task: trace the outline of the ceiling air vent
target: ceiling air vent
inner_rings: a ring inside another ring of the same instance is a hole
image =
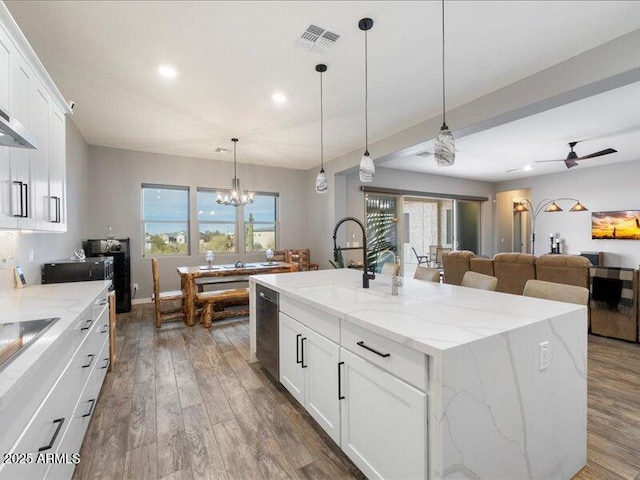
[[[326,27],[316,24],[310,24],[302,34],[296,41],[296,45],[304,49],[320,53],[326,53],[338,40],[341,36],[341,34],[335,31],[330,30]]]
[[[230,149],[228,148],[220,147],[216,147],[215,149],[215,153],[226,153],[230,152]]]

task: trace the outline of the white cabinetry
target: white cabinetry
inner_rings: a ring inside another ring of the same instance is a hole
[[[340,440],[340,407],[338,397],[338,378],[339,346],[330,340],[320,335],[283,313],[280,313],[280,370],[281,382],[333,439],[338,444]]]
[[[66,232],[66,141],[65,114],[71,112],[65,101],[4,6],[0,2],[0,110],[24,125],[36,139],[38,150],[0,146],[0,229],[23,229],[50,232]]]
[[[301,304],[280,294],[279,337],[280,381],[353,461],[369,478],[418,479],[427,476],[427,404],[427,358],[424,354],[374,333]]]
[[[109,307],[106,300],[108,292],[106,287],[91,305],[80,315],[69,329],[71,333],[70,339],[73,346],[72,354],[57,357],[54,362],[65,365],[62,372],[53,386],[44,397],[26,425],[11,444],[6,453],[24,454],[32,463],[6,463],[0,466],[0,479],[5,480],[53,478],[57,479],[72,478],[75,466],[72,462],[72,455],[79,453],[83,438],[94,409],[109,363]],[[38,461],[38,454],[55,454],[64,460],[61,464],[48,461]],[[51,365],[51,371],[56,371],[57,365]]]
[[[341,360],[344,364],[341,373],[341,388],[344,398],[341,402],[341,448],[360,469],[370,478],[417,479],[426,478],[427,455],[426,440],[426,394],[412,387],[403,381],[344,349],[340,349]]]

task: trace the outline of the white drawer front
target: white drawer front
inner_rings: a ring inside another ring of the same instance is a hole
[[[82,388],[76,375],[69,374],[68,368],[60,378],[13,448],[11,452],[29,454],[35,460],[39,454],[55,453],[63,436],[70,423],[73,411]],[[26,479],[43,478],[50,464],[46,463],[34,463],[30,464],[7,464],[0,472],[0,479]]]
[[[95,323],[94,310],[93,306],[90,306],[80,315],[78,317],[73,328],[72,333],[73,351],[75,352],[85,339],[90,330],[92,329]]]
[[[281,296],[280,297],[280,311],[295,319],[312,330],[320,334],[337,343],[340,341],[340,321],[338,318],[313,308],[303,303]]]
[[[341,333],[341,346],[389,372],[403,379],[423,391],[427,391],[428,368],[426,355],[401,344],[359,327],[345,320],[342,324]]]

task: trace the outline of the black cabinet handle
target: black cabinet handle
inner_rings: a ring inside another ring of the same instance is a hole
[[[91,399],[87,401],[92,404],[91,405],[88,413],[82,415],[82,418],[88,417],[92,414],[95,404],[95,399]]]
[[[82,331],[90,329],[91,324],[93,321],[93,319],[89,319],[85,321],[86,324],[87,325],[79,329]]]
[[[19,181],[13,181],[13,186],[18,186],[20,193],[20,208],[19,213],[14,214],[14,217],[24,218],[24,203],[23,186],[23,182]],[[13,202],[13,194],[12,196],[12,204]]]
[[[108,357],[104,359],[106,362],[104,366],[102,367],[101,368],[101,369],[105,369],[109,367],[110,363],[110,359]]]
[[[24,206],[25,208],[22,216],[25,218],[29,217],[29,185],[28,183],[24,183],[23,188],[24,186]]]
[[[82,368],[86,368],[90,367],[95,357],[95,355],[94,354],[90,354],[86,356],[90,357],[89,358],[89,362],[85,365],[82,365],[81,369]]]
[[[58,425],[55,431],[53,436],[50,441],[48,445],[39,448],[38,451],[40,452],[48,450],[52,448],[58,435],[65,420],[65,418],[58,418],[60,419],[56,419],[52,422],[55,424],[58,423]]]
[[[103,324],[104,330],[99,331],[100,335],[101,334],[107,333],[109,326],[108,328],[108,324],[105,324],[104,326]]]
[[[96,303],[96,305],[101,306],[103,306],[107,304],[107,299],[105,299],[107,298],[103,299]]]
[[[302,335],[301,334],[297,334],[296,337],[296,363],[298,364],[302,363],[302,360],[300,359],[299,352],[299,344],[300,344],[299,340]]]
[[[338,363],[338,400],[346,399],[344,398],[346,397],[342,395],[341,384],[341,367],[345,362],[343,361]]]
[[[304,341],[308,339],[305,337],[304,336],[301,340],[300,345],[301,343],[301,358],[302,368],[306,368],[309,366],[304,364]]]
[[[388,353],[382,353],[364,344],[364,341],[359,341],[358,343],[357,341],[357,345],[382,357],[385,358],[389,357],[391,355]]]
[[[57,223],[61,223],[61,198],[59,197],[57,197]]]

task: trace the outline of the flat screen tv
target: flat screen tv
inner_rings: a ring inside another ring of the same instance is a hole
[[[592,212],[592,239],[638,240],[640,240],[640,210],[625,210],[621,211]]]

